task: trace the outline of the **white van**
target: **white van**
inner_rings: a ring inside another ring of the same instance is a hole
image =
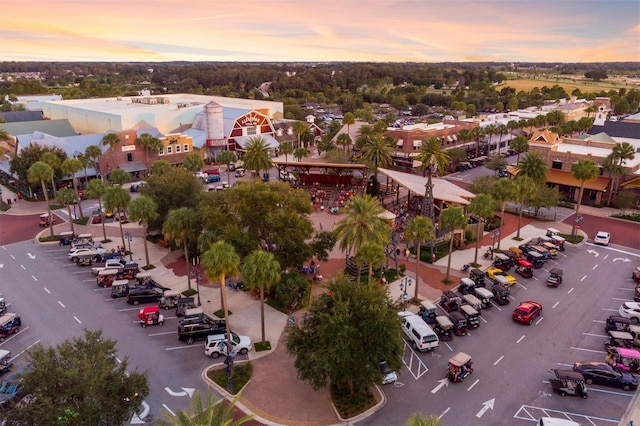
[[[411,312],[402,311],[397,313],[401,321],[403,330],[403,331],[412,343],[414,348],[422,352],[424,352],[435,349],[439,346],[439,340],[437,335],[421,317]]]
[[[580,424],[576,422],[566,419],[558,418],[544,417],[539,420],[538,424],[541,426],[580,426]]]

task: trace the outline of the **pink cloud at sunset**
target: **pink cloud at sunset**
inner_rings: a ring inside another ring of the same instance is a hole
[[[31,1],[3,0],[0,18],[0,60],[31,61],[373,61],[387,62],[499,61],[566,62],[640,61],[640,2],[633,0],[544,0],[534,3],[518,0],[492,0],[481,2],[459,0],[439,1],[417,0],[394,1],[390,0],[327,0],[322,2],[277,0],[270,1],[140,0],[37,0]]]

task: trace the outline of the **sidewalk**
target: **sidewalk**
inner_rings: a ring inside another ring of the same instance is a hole
[[[250,352],[249,357],[254,365],[254,376],[244,389],[238,407],[249,413],[254,413],[258,422],[269,425],[318,426],[343,424],[335,412],[327,389],[316,391],[309,385],[298,379],[293,360],[288,354],[284,343],[287,316],[265,304],[266,339],[271,342],[273,349],[267,352]],[[421,263],[418,284],[419,299],[436,300],[442,292],[457,285],[460,277],[468,275],[460,271],[462,266],[474,260],[475,244],[452,254],[449,286],[443,283],[446,273],[448,257],[438,260],[435,265]],[[148,243],[149,262],[157,267],[150,271],[154,280],[167,287],[180,291],[187,290],[187,268],[182,250],[170,251],[156,244]],[[259,340],[260,320],[259,302],[248,292],[227,290],[229,309],[234,313],[229,320],[236,333],[251,336],[254,342]],[[202,308],[210,314],[220,308],[220,283],[208,280],[202,273],[203,277],[199,282],[191,279],[191,286],[196,289],[199,283]],[[565,232],[570,231],[570,226],[560,222],[541,222],[523,218],[520,236],[525,240],[542,235],[547,227],[553,227]],[[334,247],[327,262],[321,262],[320,270],[325,280],[334,274],[343,271],[345,266],[345,257],[343,252]],[[146,265],[141,227],[136,224],[130,223],[122,226],[134,236],[131,245],[134,260],[142,266]],[[501,232],[501,249],[521,244],[513,238],[517,230],[517,216],[507,214]],[[20,201],[5,214],[34,214],[46,211],[44,203]],[[326,213],[311,213],[311,218],[317,229],[332,230],[335,222],[343,217]],[[106,225],[108,237],[113,241],[103,245],[108,249],[122,244],[118,222]],[[481,256],[491,244],[491,236],[485,232],[478,253],[478,261],[481,269],[485,269],[491,264]],[[96,239],[102,239],[102,224],[90,225],[75,225],[76,233],[92,233]],[[406,275],[415,280],[415,259],[401,256],[398,263],[406,265]],[[625,416],[626,424],[632,419],[639,423],[640,408],[636,407],[634,412],[629,411]],[[312,294],[318,294],[324,291],[322,283],[314,282],[312,286]],[[54,226],[56,233],[70,229],[68,222]],[[587,214],[610,214],[604,209],[594,209]],[[390,293],[396,294],[400,289],[390,288]],[[417,305],[409,307],[417,312]],[[413,286],[408,290],[413,297]],[[628,410],[634,408],[634,399]],[[296,317],[300,317],[303,312],[297,312]],[[8,192],[3,192],[3,198],[7,197]]]

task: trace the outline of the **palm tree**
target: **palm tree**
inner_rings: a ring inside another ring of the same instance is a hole
[[[237,161],[237,157],[235,152],[228,150],[224,150],[218,154],[217,159],[218,162],[226,165],[227,173],[227,182],[228,186],[231,186],[230,181],[230,177],[231,165]]]
[[[362,125],[358,131],[358,135],[356,139],[355,146],[359,149],[363,149],[366,144],[370,141],[373,136],[377,133],[375,128],[370,125]]]
[[[517,159],[516,163],[519,163],[520,159],[520,154],[524,152],[528,151],[529,147],[528,141],[526,137],[522,135],[519,135],[512,139],[510,146],[517,154]]]
[[[106,188],[102,180],[98,179],[94,179],[89,181],[85,189],[85,193],[86,197],[92,199],[94,198],[98,200],[99,205],[99,209],[101,213],[101,220],[103,232],[104,241],[107,240],[104,214],[102,206],[102,198],[105,194]]]
[[[299,162],[301,162],[303,158],[304,158],[308,155],[308,151],[307,149],[303,147],[299,147],[294,150],[293,155],[298,161]]]
[[[490,136],[489,137],[488,142],[487,156],[491,151],[491,147],[492,139],[494,135],[498,134],[498,126],[494,124],[490,124],[484,128],[486,135]]]
[[[429,241],[435,239],[435,228],[433,222],[429,218],[422,216],[417,216],[408,220],[408,221],[405,227],[405,237],[408,242],[410,241],[416,243],[416,269],[415,288],[414,299],[418,300],[418,290],[419,268],[421,260],[421,246],[425,241]]]
[[[420,412],[415,412],[417,413],[412,413],[407,421],[405,426],[440,426],[439,418],[437,416],[431,415],[428,416]]]
[[[57,195],[56,200],[57,203],[66,206],[68,210],[69,220],[71,232],[75,235],[74,223],[74,219],[71,213],[71,205],[78,201],[78,196],[76,192],[69,188],[65,187],[66,188],[61,188]]]
[[[285,161],[288,162],[288,155],[290,155],[294,152],[294,148],[292,143],[290,141],[286,141],[281,143],[279,149],[281,153],[285,155]]]
[[[187,270],[190,263],[189,251],[188,249],[190,241],[196,239],[199,232],[197,213],[192,209],[184,207],[170,210],[163,225],[163,235],[167,238],[184,247],[185,259],[187,266]],[[190,274],[186,273],[187,277],[188,289],[191,290]]]
[[[580,187],[577,200],[575,216],[579,218],[579,213],[583,196],[585,182],[596,178],[600,175],[600,170],[597,164],[592,159],[582,159],[573,165],[571,173],[574,178],[580,182]],[[572,227],[572,236],[575,237],[576,231],[576,223],[574,219]]]
[[[112,185],[116,185],[121,186],[131,180],[131,174],[122,169],[117,169],[110,173],[108,180]]]
[[[418,155],[415,159],[422,162],[421,169],[427,172],[427,182],[425,186],[425,194],[422,209],[423,215],[428,217],[435,224],[435,217],[433,191],[433,184],[432,177],[435,170],[442,174],[450,162],[449,154],[443,149],[439,138],[432,136],[427,139],[423,144]],[[431,245],[431,252],[432,258],[434,253],[434,239]]]
[[[113,148],[116,144],[120,143],[120,139],[117,133],[106,133],[103,137],[101,141],[103,146],[109,146],[109,148]]]
[[[366,242],[385,244],[389,241],[391,230],[389,223],[378,216],[385,211],[377,200],[369,195],[355,196],[351,201],[349,213],[335,224],[334,232],[339,242],[339,246],[341,250],[345,250],[347,259],[351,253],[357,253],[361,246]]]
[[[82,164],[84,172],[84,183],[86,187],[86,185],[88,181],[88,168],[91,164],[91,160],[83,155],[82,154],[77,157],[77,158]]]
[[[529,152],[516,164],[515,169],[518,176],[527,176],[533,180],[538,185],[546,184],[548,167],[546,162],[538,152]]]
[[[347,146],[349,146],[353,143],[348,133],[341,133],[336,139],[336,144],[343,147],[343,151],[346,152],[347,150]]]
[[[373,169],[373,194],[378,195],[378,167],[387,167],[393,164],[392,155],[395,149],[395,144],[392,137],[384,136],[380,133],[375,133],[362,148],[362,160],[368,164],[368,167]]]
[[[593,104],[591,105],[585,109],[585,111],[587,114],[587,118],[589,118],[591,114],[597,112],[599,108],[598,107],[597,105]]]
[[[202,255],[202,264],[208,277],[212,278],[219,277],[220,281],[221,295],[221,305],[226,325],[226,333],[228,353],[230,352],[231,345],[230,326],[229,317],[226,299],[226,277],[235,276],[239,273],[240,259],[234,247],[223,240],[219,240],[211,246],[209,250]],[[231,371],[228,376],[231,377]]]
[[[476,142],[476,157],[480,156],[479,155],[479,149],[481,140],[486,136],[486,133],[483,127],[478,126],[474,128],[471,131],[473,138]]]
[[[617,185],[618,180],[620,175],[624,175],[626,171],[623,165],[621,165],[619,160],[616,156],[615,152],[611,152],[605,159],[602,164],[604,171],[608,172],[612,177],[611,185],[609,189],[609,193],[608,197],[607,204],[611,204],[612,197]]]
[[[515,182],[515,200],[519,205],[519,209],[517,233],[516,238],[520,238],[521,222],[523,211],[524,206],[527,201],[532,199],[537,193],[537,189],[536,182],[528,176],[524,175],[518,175],[514,182]]]
[[[246,257],[241,269],[243,279],[250,289],[259,289],[260,293],[261,313],[261,342],[264,343],[266,339],[265,334],[264,300],[265,288],[268,292],[273,285],[277,284],[280,280],[280,274],[281,268],[273,253],[260,250],[255,250]]]
[[[296,147],[298,148],[302,147],[301,140],[303,134],[307,131],[309,127],[307,123],[303,121],[296,121],[293,125],[293,132],[296,137],[297,142]]]
[[[501,211],[500,222],[500,232],[502,235],[502,229],[504,221],[504,216],[507,202],[513,200],[515,197],[515,186],[514,182],[510,179],[499,179],[493,186],[491,191],[491,195],[494,200],[500,204]],[[497,248],[499,249],[500,247],[501,238],[499,236]]]
[[[99,157],[102,155],[102,151],[100,147],[96,145],[89,145],[85,150],[84,156],[90,160],[91,166],[95,168],[97,172],[97,165]]]
[[[184,169],[192,173],[194,173],[200,170],[204,167],[204,160],[197,153],[193,152],[186,156],[184,160],[182,165]]]
[[[137,139],[136,143],[145,148],[145,165],[149,168],[149,161],[148,154],[150,150],[157,153],[164,148],[164,143],[159,139],[155,137],[148,133],[142,133]]]
[[[75,158],[71,157],[64,160],[61,165],[62,172],[66,175],[71,175],[72,179],[73,187],[77,195],[77,182],[76,173],[83,169],[83,162]],[[78,206],[80,214],[80,218],[84,218],[83,213],[82,207],[81,203],[78,203]]]
[[[53,169],[47,164],[41,161],[37,161],[31,165],[27,173],[27,178],[30,183],[34,184],[40,182],[48,211],[50,233],[50,237],[53,238],[53,225],[51,209],[48,196],[47,188],[45,182],[51,180],[54,173]]]
[[[499,135],[498,146],[498,155],[500,155],[501,149],[501,142],[502,136],[506,134],[509,130],[507,126],[503,124],[501,124],[497,126],[497,134]]]
[[[269,170],[273,165],[269,155],[269,150],[263,137],[258,136],[249,138],[245,147],[245,152],[243,159],[244,168],[248,170],[255,171],[258,178],[261,170]]]
[[[122,223],[124,220],[124,215],[123,211],[127,208],[131,199],[129,192],[119,186],[111,186],[106,188],[104,196],[105,207],[107,211],[118,211],[117,215],[118,219],[121,236],[123,247],[125,247],[124,232],[123,233]]]
[[[616,143],[612,150],[612,152],[615,156],[619,160],[621,165],[625,164],[627,160],[633,160],[635,157],[635,150],[634,146],[627,142],[623,142],[619,143]]]
[[[168,411],[164,413],[165,419],[153,419],[158,426],[241,426],[253,420],[254,415],[244,416],[236,419],[236,405],[241,395],[239,392],[229,404],[224,401],[215,401],[209,390],[205,401],[203,401],[199,391],[196,391],[190,401],[190,406],[191,412],[181,409],[176,411],[175,415]],[[415,425],[418,426],[432,426],[430,425]]]
[[[53,192],[54,198],[57,197],[57,192],[55,182],[55,171],[61,167],[62,161],[59,156],[55,153],[51,151],[46,152],[41,155],[40,160],[47,164],[52,168],[54,172],[52,176],[51,181]]]
[[[354,124],[355,124],[356,118],[354,114],[350,112],[348,112],[343,115],[342,123],[347,126],[347,133],[346,133],[349,137],[349,141],[351,141],[350,126]]]
[[[356,260],[359,265],[368,264],[368,283],[372,283],[373,269],[375,267],[381,266],[386,257],[383,245],[379,243],[366,242],[361,245],[356,254]],[[358,276],[358,282],[361,283],[361,273]]]
[[[467,209],[469,213],[477,218],[477,228],[474,260],[474,264],[477,264],[479,247],[482,239],[482,235],[480,229],[483,222],[485,223],[494,216],[494,201],[489,194],[480,193],[470,201],[470,203]]]
[[[143,226],[143,237],[146,262],[146,267],[150,266],[147,242],[147,238],[148,226],[150,222],[158,218],[158,205],[151,197],[144,195],[140,195],[131,201],[129,205],[129,213],[131,220],[136,221]]]
[[[440,219],[442,229],[450,229],[451,232],[449,246],[449,252],[446,276],[444,280],[449,282],[451,261],[451,256],[453,249],[454,233],[455,229],[463,228],[467,224],[468,220],[464,213],[464,210],[460,207],[448,207],[441,212]],[[464,241],[464,231],[462,237]]]

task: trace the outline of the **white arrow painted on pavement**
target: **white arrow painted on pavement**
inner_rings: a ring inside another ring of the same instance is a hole
[[[615,262],[618,261],[622,261],[624,263],[631,262],[631,260],[627,258],[615,258],[611,261]]]
[[[171,396],[178,397],[187,396],[192,397],[193,393],[194,395],[195,389],[193,388],[180,388],[184,391],[180,392],[176,392],[172,391],[169,387],[165,387],[165,391],[171,395]]]
[[[144,401],[142,401],[142,404],[143,408],[142,413],[138,414],[134,414],[132,418],[130,423],[133,424],[143,424],[147,423],[141,419],[147,417],[150,411],[150,406]]]
[[[27,256],[31,259],[36,259],[36,256],[31,254],[32,253],[27,253]]]
[[[595,254],[596,259],[598,256],[599,258],[599,253],[593,250],[587,250],[587,252],[591,254]]]
[[[438,381],[440,383],[430,392],[434,394],[438,392],[443,386],[447,386],[448,388],[449,380],[448,378],[445,378]]]
[[[486,411],[494,408],[495,398],[492,399],[487,401],[483,403],[483,407],[476,415],[477,418],[481,418]]]

